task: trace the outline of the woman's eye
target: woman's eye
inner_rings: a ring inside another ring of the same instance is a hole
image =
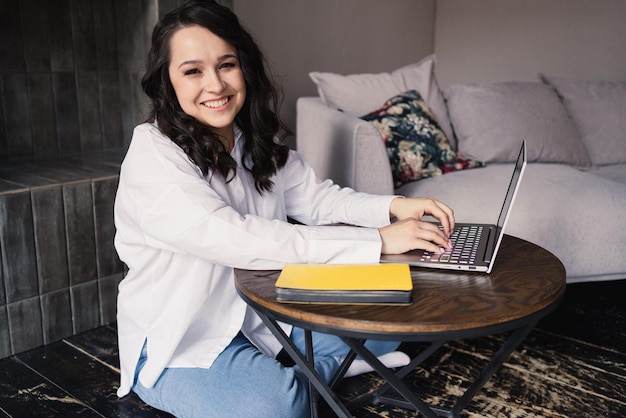
[[[184,72],[184,75],[191,75],[200,73],[201,72],[197,69],[189,69]]]
[[[228,62],[221,64],[219,68],[222,69],[226,69],[236,67],[237,64],[232,62]]]

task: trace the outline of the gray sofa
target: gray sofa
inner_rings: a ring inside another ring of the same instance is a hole
[[[435,56],[430,56],[415,64],[385,74],[358,74],[346,76],[329,73],[312,73],[311,77],[317,86],[320,97],[301,97],[297,104],[297,148],[321,178],[329,178],[341,185],[376,194],[399,194],[409,196],[432,196],[450,205],[455,211],[457,221],[495,222],[511,175],[514,160],[522,139],[527,140],[529,163],[506,232],[544,247],[557,256],[566,267],[568,283],[620,279],[626,278],[626,117],[626,83],[572,80],[542,75],[534,82],[452,85],[441,91],[434,76]],[[384,142],[377,127],[359,117],[379,107],[392,96],[411,88],[420,92],[453,150],[463,157],[484,162],[486,167],[466,169],[424,178],[395,187],[390,163]]]

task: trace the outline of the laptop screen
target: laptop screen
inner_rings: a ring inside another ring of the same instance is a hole
[[[516,163],[513,174],[510,181],[504,202],[499,215],[496,226],[497,228],[496,235],[499,239],[494,241],[494,248],[497,248],[509,213],[510,208],[520,183],[519,181],[526,164],[527,159],[526,150],[526,141],[523,141]]]
[[[504,222],[506,218],[506,215],[511,207],[511,204],[519,183],[519,179],[522,174],[522,170],[526,161],[526,141],[524,141],[520,149],[515,166],[509,187],[506,192],[506,196],[498,217],[498,221],[496,224],[499,230],[500,229],[504,228]]]

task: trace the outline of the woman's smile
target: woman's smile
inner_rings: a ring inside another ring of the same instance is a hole
[[[214,100],[207,101],[200,103],[207,107],[212,109],[216,109],[220,108],[224,106],[228,103],[230,102],[230,97],[225,97],[225,98]]]

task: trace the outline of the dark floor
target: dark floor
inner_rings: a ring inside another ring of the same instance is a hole
[[[544,319],[479,393],[463,412],[465,417],[626,417],[626,311],[624,300],[626,293],[626,280],[614,282],[569,285],[564,302],[556,311]],[[111,324],[59,342],[0,361],[0,417],[164,417],[170,415],[150,409],[134,396],[118,399],[115,394],[119,377],[115,325]],[[482,366],[502,336],[449,343],[410,376],[410,383],[428,403],[448,406],[466,385],[466,376]],[[338,390],[343,398],[351,398],[355,391],[368,391],[380,383],[376,376],[369,374],[345,380]],[[356,417],[410,417],[419,415],[415,412],[385,405],[374,405],[353,411]],[[402,346],[408,351],[420,349],[418,345]]]

